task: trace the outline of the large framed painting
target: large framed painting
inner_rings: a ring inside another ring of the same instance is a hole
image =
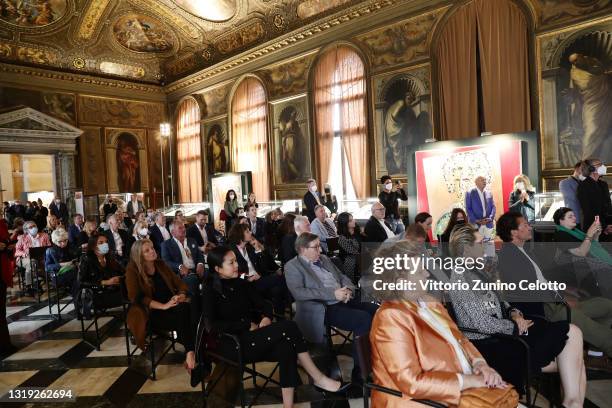
[[[453,208],[465,208],[465,194],[475,187],[475,179],[479,176],[486,177],[487,189],[492,195],[496,208],[496,219],[508,209],[508,198],[513,189],[513,178],[519,174],[526,174],[538,190],[539,188],[538,156],[537,137],[535,132],[508,134],[452,141],[429,143],[414,148],[409,154],[408,160],[411,171],[412,181],[408,183],[409,207],[410,219],[420,212],[429,212],[433,218],[433,234],[441,234],[447,223]]]
[[[543,170],[550,175],[557,169],[566,169],[565,174],[578,160],[595,157],[600,158],[605,162],[612,162],[612,116],[609,111],[612,103],[612,18],[606,21],[557,31],[538,38],[540,109],[542,140],[542,152]]]
[[[107,187],[108,193],[123,193],[148,192],[148,175],[147,156],[145,130],[141,129],[105,128],[106,169]]]
[[[207,169],[208,175],[212,175],[216,173],[228,172],[230,169],[229,135],[227,129],[227,115],[210,120],[202,122],[202,133],[205,137],[202,139],[203,145],[203,150],[206,156]]]
[[[312,166],[311,143],[307,94],[303,94],[280,100],[271,103],[273,144],[274,144],[273,172],[275,185],[302,184],[312,177]]]
[[[410,148],[424,143],[433,136],[431,113],[431,102],[429,72],[429,65],[419,67],[378,76],[373,78],[374,104],[374,126],[376,169],[377,179],[386,174],[402,178],[407,177],[407,152]]]
[[[79,142],[81,161],[81,168],[83,183],[83,191],[85,195],[91,195],[104,193],[106,191],[105,178],[104,160],[102,144],[101,127],[94,127],[82,126],[83,133],[80,138]]]

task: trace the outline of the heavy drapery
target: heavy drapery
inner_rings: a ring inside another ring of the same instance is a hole
[[[196,202],[202,201],[202,187],[201,156],[200,123],[200,111],[197,102],[192,99],[186,99],[181,104],[178,111],[176,127],[177,149],[178,184],[179,202],[183,203]]]

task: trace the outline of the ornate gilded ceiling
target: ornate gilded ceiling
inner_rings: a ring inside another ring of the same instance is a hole
[[[180,78],[233,56],[249,48],[270,40],[304,25],[365,1],[361,0],[93,0],[0,0],[0,60],[25,65],[36,65],[59,69],[114,76],[147,82],[164,83]]]

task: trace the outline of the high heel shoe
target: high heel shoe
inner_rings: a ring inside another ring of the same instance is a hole
[[[346,392],[350,387],[352,383],[348,382],[341,381],[341,385],[340,386],[336,391],[332,391],[326,390],[316,385],[314,385],[315,390],[321,393],[325,396],[326,395],[330,395],[345,394]]]

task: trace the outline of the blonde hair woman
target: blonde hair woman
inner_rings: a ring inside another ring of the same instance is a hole
[[[149,238],[149,232],[148,225],[146,221],[137,221],[134,226],[133,229],[133,236],[136,241]]]
[[[494,407],[517,407],[518,396],[487,363],[479,352],[457,327],[442,304],[427,293],[420,283],[428,279],[429,273],[419,262],[416,268],[409,272],[399,269],[386,270],[380,277],[386,283],[397,283],[408,280],[414,284],[414,289],[399,290],[393,289],[384,291],[384,301],[373,319],[370,337],[372,352],[372,365],[375,383],[402,392],[402,398],[376,391],[372,392],[372,406],[393,408],[422,406],[411,399],[427,399],[453,406],[457,406],[476,395],[490,401],[495,401]],[[382,248],[377,255],[392,258],[399,254],[420,259],[424,245],[407,241],[401,241],[393,245]]]
[[[535,189],[527,176],[523,174],[520,174],[514,177],[514,189],[510,194],[508,202],[509,210],[511,212],[521,213],[523,216],[530,224],[535,222],[535,203],[534,199],[535,193]]]
[[[152,242],[148,239],[142,239],[134,243],[131,250],[130,261],[126,270],[126,283],[129,299],[132,304],[128,312],[127,324],[134,337],[139,348],[145,349],[145,342],[147,322],[151,320],[151,326],[154,330],[169,331],[176,331],[178,335],[178,340],[185,348],[186,353],[185,368],[190,372],[195,366],[194,339],[195,327],[188,304],[187,287],[180,279],[162,260],[158,259]]]

